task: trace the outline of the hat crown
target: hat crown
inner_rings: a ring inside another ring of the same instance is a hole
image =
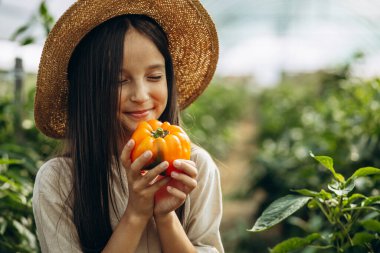
[[[45,135],[55,138],[64,138],[67,125],[67,101],[68,91],[67,68],[72,53],[76,46],[87,33],[103,22],[117,16],[132,14],[146,15],[154,19],[163,29],[167,35],[169,42],[169,50],[172,56],[178,96],[178,103],[181,109],[185,108],[195,100],[204,90],[210,82],[215,71],[219,52],[218,40],[215,26],[211,18],[199,1],[193,0],[162,0],[158,1],[146,0],[78,0],[66,11],[56,23],[46,40],[40,62],[37,80],[37,86],[35,100],[35,117],[36,125]]]

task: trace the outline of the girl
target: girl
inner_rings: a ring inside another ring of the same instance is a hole
[[[208,153],[193,144],[191,160],[176,160],[174,165],[184,173],[174,173],[160,180],[153,180],[169,166],[164,161],[142,176],[140,171],[153,155],[149,150],[132,163],[130,159],[130,154],[135,144],[130,138],[138,123],[144,120],[157,119],[175,124],[179,124],[179,111],[194,101],[207,86],[215,70],[217,60],[218,46],[215,28],[207,13],[198,1],[178,0],[152,1],[78,0],[58,21],[47,38],[40,63],[35,101],[35,118],[37,127],[47,136],[64,139],[64,149],[63,154],[46,162],[38,172],[34,188],[33,207],[42,252],[223,252],[219,231],[221,216],[221,190],[218,170]]]

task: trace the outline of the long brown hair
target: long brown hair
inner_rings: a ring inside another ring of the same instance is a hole
[[[119,80],[122,60],[125,33],[132,27],[152,40],[165,59],[165,63],[168,91],[168,103],[159,120],[179,124],[179,111],[176,101],[176,93],[172,60],[168,47],[168,40],[162,28],[151,18],[140,15],[123,15],[109,20],[96,27],[85,36],[78,45],[72,55],[68,69],[69,88],[68,107],[68,123],[66,149],[68,156],[72,159],[73,187],[72,191],[73,203],[73,218],[83,252],[99,252],[104,248],[112,233],[110,218],[110,204],[116,215],[116,209],[112,190],[115,182],[112,178],[111,168],[115,167],[121,179],[121,167],[119,160],[118,140],[120,140],[123,130],[117,118],[119,93]],[[177,215],[182,213],[182,206]]]

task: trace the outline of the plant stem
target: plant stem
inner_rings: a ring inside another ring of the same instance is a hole
[[[319,249],[330,249],[335,247],[331,245],[322,246],[324,245],[311,245],[308,247]]]
[[[323,206],[324,205],[317,200],[316,202],[318,206],[321,210],[325,216],[331,224],[335,224],[334,223],[331,219],[330,214],[329,215]]]
[[[342,223],[338,217],[337,222],[337,224],[342,228],[344,233],[343,236],[346,236],[348,238],[348,242],[349,241],[351,246],[353,246],[353,243],[348,231],[347,231],[346,227]]]
[[[375,253],[370,244],[366,243],[365,245],[369,251],[369,253]]]
[[[337,219],[337,223],[340,225],[343,230],[344,233],[343,236],[348,238],[348,240],[351,246],[353,246],[353,243],[349,233],[349,229],[342,223],[340,218],[344,212],[343,203],[343,197],[346,197],[346,195],[342,196],[339,196],[339,210]],[[348,222],[348,227],[350,227],[350,222]]]
[[[344,212],[352,210],[362,210],[364,209],[374,211],[380,213],[380,209],[379,209],[372,207],[355,207],[351,208],[343,208],[342,211]]]

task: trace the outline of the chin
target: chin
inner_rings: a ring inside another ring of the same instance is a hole
[[[132,123],[128,123],[130,124],[125,125],[125,130],[131,134],[136,130],[138,123],[137,121],[136,123],[134,122]]]

